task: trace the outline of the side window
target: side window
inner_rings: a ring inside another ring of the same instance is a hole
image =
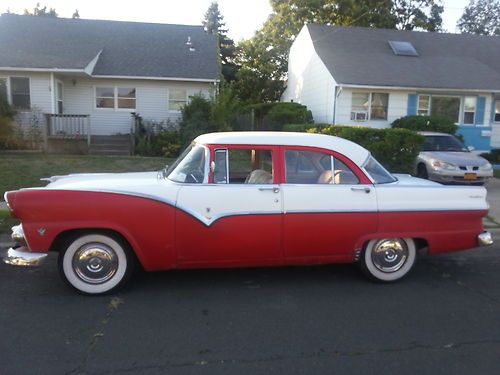
[[[272,150],[250,149],[230,149],[225,150],[216,150],[214,160],[215,164],[214,175],[214,183],[243,184],[273,184]]]
[[[359,179],[346,164],[334,157],[325,153],[309,151],[295,150],[285,150],[286,170],[286,179],[287,183],[300,184],[359,184]],[[303,168],[304,164],[310,166],[310,168]]]

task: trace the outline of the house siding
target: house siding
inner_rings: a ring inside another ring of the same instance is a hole
[[[282,101],[290,102],[291,101],[306,105],[313,115],[315,122],[321,122],[332,123],[334,110],[335,81],[316,52],[313,45],[307,28],[303,28],[297,37],[290,51],[287,88],[282,96]]]
[[[176,123],[180,117],[180,112],[172,112],[168,110],[168,97],[169,89],[176,88],[185,88],[189,96],[200,94],[208,97],[214,85],[207,83],[177,82],[139,80],[87,79],[82,78],[73,80],[69,79],[63,80],[64,88],[64,113],[75,114],[90,114],[91,130],[93,135],[125,134],[131,132],[132,122],[131,112],[136,112],[144,119],[158,122],[165,121]],[[136,110],[95,108],[95,86],[105,86],[132,87],[136,88]]]

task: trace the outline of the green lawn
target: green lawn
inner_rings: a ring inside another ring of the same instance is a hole
[[[500,170],[496,169],[494,171],[494,177],[496,178],[500,178]]]
[[[0,153],[0,200],[3,200],[3,195],[5,191],[18,189],[24,187],[44,186],[46,183],[39,178],[72,173],[119,172],[146,171],[160,170],[168,163],[172,163],[171,159],[155,157],[98,156],[80,155],[31,154],[16,154]]]

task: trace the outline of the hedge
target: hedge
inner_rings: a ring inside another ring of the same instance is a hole
[[[391,128],[381,129],[363,127],[331,125],[326,127],[322,126],[316,128],[310,127],[304,124],[308,132],[324,134],[336,136],[352,141],[362,146],[370,151],[374,157],[390,171],[394,173],[412,173],[414,161],[418,154],[424,138],[413,131],[405,129],[395,129]],[[293,126],[298,129],[298,123]]]
[[[453,121],[446,117],[440,116],[406,116],[398,119],[394,121],[391,125],[392,128],[402,128],[411,130],[416,131],[432,131],[453,134],[451,135],[455,135],[458,130],[458,127]]]

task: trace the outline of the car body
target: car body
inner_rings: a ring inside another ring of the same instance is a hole
[[[425,249],[431,254],[463,250],[491,243],[491,235],[483,230],[482,219],[487,213],[486,190],[482,187],[445,186],[406,175],[391,175],[361,146],[341,138],[315,134],[268,132],[231,132],[201,135],[194,141],[171,167],[159,172],[112,174],[84,174],[52,177],[46,187],[7,192],[5,197],[13,216],[19,218],[23,224],[14,228],[13,237],[20,245],[9,250],[5,261],[11,264],[38,265],[48,251],[59,251],[59,270],[69,285],[84,293],[99,294],[113,290],[126,280],[134,263],[138,263],[147,271],[190,268],[296,265],[359,262],[368,276],[381,281],[394,281],[406,275],[412,267],[418,250]]]
[[[473,153],[460,142],[457,138],[450,134],[435,132],[419,132],[425,139],[422,149],[417,157],[415,165],[415,172],[418,177],[427,179],[445,184],[457,184],[482,185],[489,178],[493,176],[493,169],[491,164],[485,159]]]

